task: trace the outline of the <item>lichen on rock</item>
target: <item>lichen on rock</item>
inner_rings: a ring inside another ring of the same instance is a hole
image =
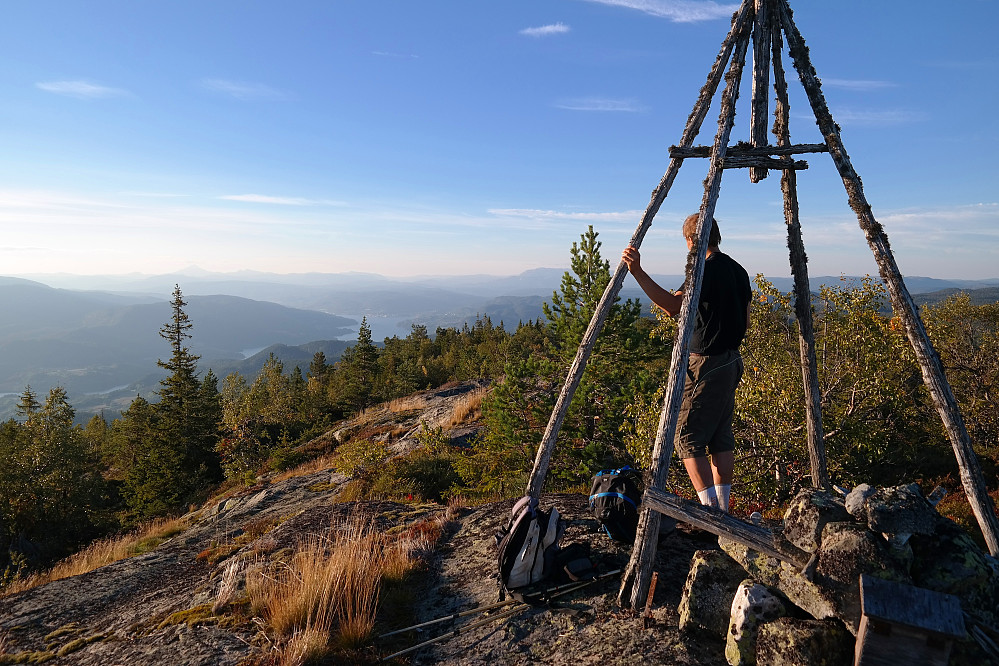
[[[784,602],[764,586],[748,578],[740,584],[734,596],[731,609],[729,630],[726,637],[726,646],[725,653],[726,659],[731,666],[753,666],[756,662],[756,644],[760,626],[784,616],[787,612]]]
[[[785,617],[761,626],[758,634],[756,658],[758,666],[841,666],[852,662],[854,639],[836,620],[807,620]]]
[[[820,489],[809,488],[801,491],[794,498],[785,514],[783,536],[794,545],[809,553],[814,553],[818,548],[823,528],[830,522],[841,522],[850,520],[850,516],[841,500],[828,492]]]
[[[731,603],[736,591],[746,575],[745,569],[724,552],[715,550],[699,550],[694,554],[678,608],[680,630],[687,632],[705,631],[720,636],[725,634],[728,628]]]

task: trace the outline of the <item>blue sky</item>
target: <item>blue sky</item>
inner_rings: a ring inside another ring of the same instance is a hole
[[[212,271],[329,272],[362,271],[396,276],[485,273],[505,276],[536,267],[567,266],[569,245],[592,223],[613,265],[636,227],[729,27],[733,3],[656,0],[385,1],[37,0],[6,5],[0,31],[0,274],[172,272],[193,265]],[[999,17],[996,0],[970,0],[942,5],[928,0],[840,1],[836,3],[791,2],[829,103],[878,220],[883,222],[904,274],[968,278],[999,278],[999,119],[999,47],[993,33]],[[798,174],[802,219],[811,275],[863,274],[877,271],[828,155],[809,155],[810,170]],[[778,173],[753,186],[744,170],[726,172],[717,209],[726,249],[755,273],[788,275]],[[707,162],[687,160],[643,247],[646,267],[659,273],[681,273],[685,252],[677,224],[700,204]],[[792,141],[806,143],[820,140],[787,58],[792,96]],[[745,80],[733,140],[747,138],[750,81]],[[711,144],[717,123],[717,103],[695,144]]]

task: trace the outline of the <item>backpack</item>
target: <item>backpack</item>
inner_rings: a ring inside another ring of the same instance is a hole
[[[565,524],[557,509],[553,508],[549,511],[542,511],[536,508],[536,500],[526,495],[513,506],[510,519],[502,530],[495,534],[502,596],[504,590],[514,590],[532,585],[548,578],[554,571],[560,548],[560,541],[565,529]]]
[[[603,470],[594,475],[589,500],[590,507],[606,534],[612,539],[630,544],[635,540],[639,516],[638,507],[641,501],[643,483],[640,473],[628,466],[617,469]]]

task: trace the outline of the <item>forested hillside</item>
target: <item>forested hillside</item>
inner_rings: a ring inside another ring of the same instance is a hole
[[[442,500],[459,495],[469,500],[522,494],[537,446],[581,337],[611,274],[592,227],[570,248],[570,269],[543,308],[545,321],[527,321],[508,329],[483,316],[474,325],[428,331],[423,325],[376,345],[366,321],[361,321],[356,341],[334,362],[317,349],[307,361],[282,358],[282,348],[267,354],[257,374],[203,372],[192,348],[200,327],[179,287],[162,307],[157,367],[165,374],[153,399],[135,398],[118,419],[93,418],[84,426],[74,425],[75,410],[61,387],[42,397],[27,387],[19,397],[18,415],[0,426],[0,575],[7,582],[48,564],[86,542],[155,517],[176,514],[225,487],[244,485],[321,455],[333,455],[353,478],[351,497]],[[960,494],[956,465],[898,320],[891,316],[881,284],[869,279],[826,286],[814,298],[826,451],[835,484],[942,483]],[[596,470],[629,462],[645,468],[661,404],[676,324],[666,316],[648,317],[636,301],[616,302],[564,422],[547,482],[552,490],[582,489]],[[758,277],[749,334],[742,349],[747,369],[737,396],[737,470],[732,510],[773,512],[810,480],[797,334],[790,297]],[[988,478],[995,483],[999,421],[994,407],[999,383],[999,303],[976,305],[960,294],[923,310],[926,325],[942,358]],[[342,420],[365,409],[427,389],[476,378],[493,386],[481,404],[481,428],[474,438],[453,439],[445,427],[426,428],[420,451],[391,452],[391,428],[344,432]],[[682,495],[690,492],[682,475],[674,475],[669,484]]]

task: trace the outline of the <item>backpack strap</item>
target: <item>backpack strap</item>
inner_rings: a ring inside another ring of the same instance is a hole
[[[637,509],[637,504],[625,494],[618,492],[602,492],[590,496],[590,504],[592,508],[594,500],[604,497],[617,497],[625,500]]]

